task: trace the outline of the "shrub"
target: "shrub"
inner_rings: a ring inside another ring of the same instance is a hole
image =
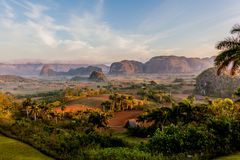
[[[88,159],[101,160],[137,160],[162,160],[164,159],[163,156],[159,155],[157,156],[153,156],[149,153],[135,149],[123,148],[104,148],[106,149],[97,150],[93,150],[88,153],[89,156]]]
[[[160,129],[156,130],[153,137],[152,137],[147,145],[152,152],[157,153],[164,153],[165,155],[169,155],[174,154],[183,153],[187,152],[191,154],[194,153],[199,153],[204,152],[210,149],[213,145],[212,138],[212,134],[208,132],[206,126],[196,126],[192,124],[190,124],[186,126],[177,126],[172,124],[166,127],[164,127],[163,131],[160,131]]]

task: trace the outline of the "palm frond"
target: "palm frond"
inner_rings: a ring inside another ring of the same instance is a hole
[[[229,49],[233,48],[240,47],[240,39],[237,37],[238,38],[234,37],[228,37],[230,38],[226,38],[224,41],[220,41],[216,46],[216,48],[220,50],[225,49]]]
[[[219,66],[220,65],[225,61],[227,61],[233,57],[238,56],[237,51],[238,50],[234,48],[232,49],[226,50],[222,52],[215,58],[214,62],[215,66]]]
[[[240,25],[239,24],[235,24],[237,25],[234,25],[231,31],[231,34],[239,33],[240,35]]]
[[[217,75],[219,75],[229,66],[231,62],[240,61],[240,54],[238,49],[234,48],[235,49],[232,49],[224,51],[217,56],[215,60],[215,66],[217,66]]]
[[[231,63],[233,64],[230,69],[231,69],[231,75],[234,75],[239,68],[240,66],[240,25],[238,24],[237,24],[232,28],[231,32],[232,34],[237,33],[239,35],[226,38],[224,41],[220,41],[216,46],[217,50],[218,49],[223,51],[215,58],[214,63],[216,67],[217,65],[217,74],[220,75]]]
[[[226,70],[226,69],[232,61],[230,60],[226,61],[225,61],[220,65],[218,66],[217,71],[217,75],[220,75],[222,73],[224,73],[222,72]]]
[[[231,73],[231,75],[235,75],[237,70],[239,69],[240,65],[240,60],[236,60],[238,61],[234,61],[232,66],[231,69],[230,75]]]

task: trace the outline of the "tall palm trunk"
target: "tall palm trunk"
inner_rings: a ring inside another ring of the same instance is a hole
[[[37,116],[35,112],[34,114],[34,121],[38,120],[37,119]]]
[[[26,110],[27,118],[29,118],[29,112],[27,108]]]

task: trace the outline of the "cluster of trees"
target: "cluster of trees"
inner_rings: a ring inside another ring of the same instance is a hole
[[[77,98],[88,97],[93,96],[97,96],[103,94],[108,94],[111,92],[108,90],[100,87],[100,86],[96,89],[88,88],[89,87],[79,88],[66,88],[64,91],[64,97],[69,100]]]
[[[111,116],[109,113],[96,110],[86,110],[70,113],[58,112],[54,109],[61,107],[64,111],[64,106],[61,102],[57,101],[51,103],[47,103],[41,100],[39,100],[28,98],[22,102],[16,102],[13,96],[0,93],[0,132],[10,137],[16,138],[29,144],[49,155],[57,159],[87,159],[89,150],[94,150],[100,147],[122,147],[126,145],[121,139],[112,137],[109,135],[101,134],[97,131],[107,127],[108,121]]]
[[[143,100],[149,100],[159,103],[172,103],[173,101],[173,97],[172,99],[171,93],[168,93],[161,90],[152,89],[148,88],[143,88],[141,89],[136,93],[141,96]]]
[[[16,98],[35,98],[44,97],[45,101],[47,98],[55,98],[62,97],[64,94],[64,90],[62,89],[58,90],[50,91],[46,92],[42,92],[33,94],[21,95],[17,95]]]
[[[87,110],[75,112],[64,112],[65,106],[59,101],[52,102],[47,104],[46,102],[37,100],[33,100],[30,98],[25,99],[22,103],[18,108],[21,112],[15,112],[15,118],[19,119],[24,118],[30,120],[48,122],[53,122],[56,124],[64,124],[65,126],[69,126],[74,127],[75,130],[79,130],[81,128],[82,131],[89,130],[95,130],[98,128],[102,128],[100,127],[106,128],[107,126],[108,119],[111,117],[110,114],[104,112],[98,111]],[[60,107],[61,111],[62,112],[57,112],[56,109]]]
[[[37,119],[46,120],[52,120],[54,119],[57,123],[58,119],[63,118],[63,114],[62,115],[54,110],[59,107],[60,107],[63,113],[64,108],[64,103],[63,105],[60,101],[56,101],[48,104],[44,101],[38,100],[34,100],[30,98],[28,98],[22,102],[22,105],[20,105],[19,109],[22,111],[20,115],[17,116],[24,117],[30,119],[32,119],[36,121]]]
[[[186,99],[179,103],[174,105],[170,108],[164,107],[152,110],[138,117],[139,126],[136,128],[129,128],[129,133],[136,136],[146,137],[150,136],[151,138],[147,145],[148,150],[155,154],[159,154],[161,153],[167,156],[180,153],[197,154],[203,158],[210,158],[230,153],[240,149],[240,132],[239,134],[240,126],[240,107],[238,102],[233,102],[230,98],[224,99],[216,99],[212,100],[206,99],[206,103],[195,103],[193,99]]]
[[[8,119],[12,117],[12,113],[15,109],[17,105],[15,102],[15,98],[11,95],[3,94],[5,93],[0,92],[0,118],[3,118]]]
[[[105,101],[101,104],[104,111],[118,111],[131,110],[135,108],[137,107],[135,106],[142,106],[143,104],[143,102],[139,100],[134,99],[134,97],[132,96],[123,95],[115,93],[116,94],[113,94],[109,96],[109,100]]]

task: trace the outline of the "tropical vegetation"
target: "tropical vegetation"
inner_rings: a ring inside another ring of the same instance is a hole
[[[215,65],[216,65],[218,69],[217,74],[218,72],[218,75],[226,70],[228,66],[230,69],[230,73],[231,75],[235,75],[237,72],[239,68],[240,64],[240,25],[238,24],[232,27],[231,34],[233,34],[236,36],[229,37],[224,40],[219,42],[216,46],[217,49],[221,51],[219,55],[216,57],[215,61]]]

